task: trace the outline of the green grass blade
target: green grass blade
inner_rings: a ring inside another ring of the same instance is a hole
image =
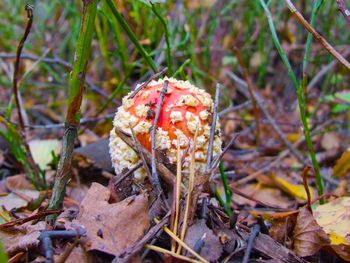
[[[107,3],[113,14],[125,32],[138,50],[143,58],[144,58],[155,74],[157,72],[157,68],[156,64],[151,57],[147,51],[146,51],[137,38],[126,21],[116,8],[112,0],[106,0]]]
[[[324,190],[324,186],[323,179],[321,176],[320,169],[315,153],[312,141],[308,122],[306,114],[306,101],[304,96],[302,83],[299,83],[285,52],[282,47],[278,38],[271,13],[269,9],[264,0],[259,0],[266,14],[268,20],[268,24],[272,35],[272,39],[277,50],[283,62],[287,68],[288,75],[296,91],[301,120],[303,125],[303,129],[305,138],[308,148],[313,166],[315,173],[318,193],[320,196],[323,195]],[[323,199],[319,201],[323,204]]]
[[[169,74],[172,74],[172,63],[171,46],[170,42],[169,33],[166,21],[165,20],[158,11],[153,3],[151,1],[151,5],[153,13],[157,16],[162,24],[164,31],[165,38],[167,49],[166,48],[167,58],[167,65]]]

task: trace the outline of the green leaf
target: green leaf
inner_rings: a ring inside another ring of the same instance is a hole
[[[350,103],[350,91],[346,91],[348,92],[339,92],[335,94],[335,97],[348,103]]]

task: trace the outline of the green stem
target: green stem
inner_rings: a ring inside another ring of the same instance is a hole
[[[296,91],[299,106],[300,116],[303,126],[303,131],[315,173],[318,193],[320,196],[323,195],[324,189],[324,184],[321,175],[320,171],[320,167],[316,158],[309,127],[306,114],[306,102],[303,90],[302,84],[298,82],[297,78],[293,70],[284,50],[283,49],[278,38],[273,21],[271,13],[269,9],[264,0],[259,0],[266,14],[268,20],[268,24],[272,35],[272,39],[277,50],[283,62],[287,68],[288,75]],[[322,205],[323,201],[321,198],[320,202]]]
[[[166,21],[164,19],[158,11],[153,3],[151,1],[152,10],[157,17],[158,17],[162,24],[164,29],[165,38],[167,49],[167,65],[169,74],[172,74],[172,64],[171,47],[169,37],[169,32],[168,30]]]
[[[106,0],[107,3],[113,14],[123,29],[140,53],[145,60],[155,73],[157,72],[157,68],[156,64],[153,60],[149,54],[140,43],[128,24],[123,17],[118,11],[115,6],[112,0]]]
[[[94,23],[96,15],[98,0],[83,0],[83,12],[81,25],[76,47],[74,63],[70,76],[69,87],[68,107],[66,117],[66,126],[63,138],[62,152],[60,158],[56,176],[52,195],[49,206],[50,209],[56,209],[62,206],[66,185],[70,178],[70,173],[72,157],[74,146],[74,142],[77,136],[77,130],[80,120],[80,108],[83,97],[85,83],[84,83],[89,56],[90,56],[91,44],[94,31]],[[50,221],[54,219],[54,217],[48,217]]]
[[[227,206],[227,205],[223,200],[221,197],[220,193],[217,187],[215,189],[215,194],[216,198],[221,206],[225,211],[227,215],[231,217],[233,213],[230,206]]]
[[[224,188],[226,200],[226,205],[230,207],[232,194],[231,193],[228,183],[227,179],[227,175],[226,175],[224,167],[223,162],[220,162],[219,167],[221,178]]]
[[[175,72],[172,76],[174,79],[177,75],[182,74],[183,74],[183,71],[186,66],[191,62],[191,59],[187,59]],[[184,76],[180,76],[183,78],[184,80]]]
[[[311,45],[313,37],[311,33],[308,33],[305,49],[305,53],[304,53],[302,69],[304,81],[305,81],[307,65],[308,64],[311,47]],[[312,13],[310,21],[310,24],[313,28],[314,26],[316,15],[318,11],[322,4],[323,4],[324,0],[314,0],[314,4],[313,6]]]

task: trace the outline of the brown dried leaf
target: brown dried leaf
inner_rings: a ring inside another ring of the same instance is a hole
[[[16,191],[17,194],[11,192],[11,193],[5,196],[1,196],[0,199],[0,207],[5,207],[7,211],[8,210],[20,208],[25,207],[27,206],[30,200],[24,200],[27,198],[33,200],[38,198],[39,196],[39,192],[35,190],[22,190],[20,191]],[[23,197],[25,196],[26,198]]]
[[[255,199],[272,206],[282,208],[287,208],[293,205],[293,202],[285,196],[281,194],[283,193],[278,189],[274,188],[265,186],[259,183],[257,184],[248,184],[240,188],[240,191]],[[247,199],[236,194],[234,194],[233,197],[234,202],[240,205],[249,205],[253,207],[256,207],[256,202]]]
[[[270,229],[269,230],[269,235],[275,240],[281,243],[285,243],[292,234],[293,230],[294,227],[296,222],[297,216],[296,214],[290,214],[283,218],[279,218],[271,221],[272,225]]]
[[[149,220],[148,201],[147,196],[143,194],[136,196],[132,196],[118,203],[109,204],[110,192],[107,188],[97,183],[93,183],[82,202],[80,206],[80,211],[77,218],[73,223],[86,226],[88,242],[85,243],[85,248],[87,251],[94,250],[99,250],[114,255],[118,254],[141,238],[149,227]]]
[[[300,209],[297,220],[294,230],[294,250],[298,256],[304,257],[314,255],[320,249],[324,246],[329,245],[330,241],[327,235],[317,223],[308,209],[304,207],[304,208]]]
[[[6,188],[10,190],[10,191],[20,189],[28,189],[33,190],[34,188],[34,186],[26,179],[25,175],[21,174],[16,175],[12,176],[6,178]]]
[[[213,232],[211,229],[209,229],[203,220],[200,220],[188,228],[186,236],[184,241],[193,249],[198,241],[202,239],[204,243],[203,247],[201,248],[200,255],[211,262],[214,262],[218,260],[222,253],[222,246],[219,239]]]
[[[6,231],[0,230],[0,237],[3,242],[4,247],[7,254],[13,255],[21,251],[28,251],[28,249],[35,247],[39,244],[40,231],[45,230],[46,224],[45,222],[40,222],[35,225],[31,225],[31,221],[27,223],[22,225],[14,228],[10,231]]]

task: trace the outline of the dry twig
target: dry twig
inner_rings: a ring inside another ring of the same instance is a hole
[[[141,84],[141,85],[134,89],[134,91],[129,95],[128,99],[130,99],[134,97],[137,93],[149,84],[152,80],[156,79],[160,76],[164,74],[168,69],[166,66],[165,68],[158,72],[159,73],[154,74],[145,82]]]
[[[127,177],[138,169],[143,166],[143,162],[141,161],[139,161],[135,166],[130,169],[125,173],[121,175],[115,183],[115,186],[119,185],[122,181],[124,181]]]
[[[144,155],[141,149],[140,144],[137,139],[134,132],[133,128],[132,128],[129,123],[129,128],[130,128],[133,141],[137,151],[141,158],[144,168],[145,169],[147,174],[150,180],[152,175],[150,171]]]
[[[157,172],[156,165],[156,133],[158,121],[160,114],[164,98],[167,91],[169,81],[165,80],[164,85],[161,91],[156,110],[155,115],[155,116],[151,130],[151,152],[152,156],[151,165],[152,169],[151,180],[152,185],[158,190],[158,193],[162,193],[162,191]]]
[[[346,5],[344,1],[345,0],[336,0],[336,3],[337,1],[339,11],[342,13],[350,29],[350,13],[349,9],[347,9]]]
[[[175,177],[173,173],[163,164],[160,162],[156,162],[156,167],[160,173],[160,174],[165,181],[166,182],[170,185],[173,185],[175,181]],[[132,138],[121,130],[119,128],[115,127],[115,131],[117,136],[121,138],[124,142],[136,151],[137,151],[133,142]],[[140,144],[140,148],[144,155],[147,162],[150,163],[152,158],[151,153],[141,145]]]
[[[24,44],[30,32],[32,26],[33,20],[33,7],[28,4],[24,7],[27,13],[28,19],[24,34],[18,45],[16,54],[16,58],[14,63],[13,86],[13,92],[16,106],[18,115],[19,133],[22,137],[22,142],[25,149],[26,158],[28,162],[29,166],[33,173],[34,178],[31,179],[36,179],[41,187],[44,187],[45,184],[40,176],[40,172],[38,167],[35,162],[33,157],[29,146],[27,142],[27,135],[23,116],[24,110],[22,107],[22,103],[20,98],[20,94],[18,86],[19,74],[20,59]]]
[[[285,0],[288,6],[288,7],[292,13],[302,25],[306,28],[325,49],[332,55],[344,66],[349,70],[350,70],[350,64],[339,52],[334,49],[332,45],[329,44],[327,40],[320,35],[307,21],[302,15],[296,8],[292,2],[291,0]]]
[[[256,100],[257,104],[263,113],[270,123],[273,129],[274,129],[278,136],[284,144],[290,151],[298,160],[299,161],[305,165],[308,165],[308,160],[296,149],[293,146],[288,140],[279,127],[276,123],[276,122],[266,108],[262,98],[258,92],[254,90],[254,96]],[[247,89],[247,83],[243,80],[241,79],[233,73],[229,71],[226,71],[226,74],[232,79],[239,84],[237,87],[243,94],[245,96],[248,98],[250,97],[246,89]]]
[[[220,93],[221,86],[218,82],[216,85],[216,91],[214,104],[212,120],[210,132],[210,136],[208,146],[207,155],[206,166],[206,170],[209,170],[211,167],[212,157],[213,153],[213,149],[214,139],[216,131],[216,123],[218,115],[218,108]]]

